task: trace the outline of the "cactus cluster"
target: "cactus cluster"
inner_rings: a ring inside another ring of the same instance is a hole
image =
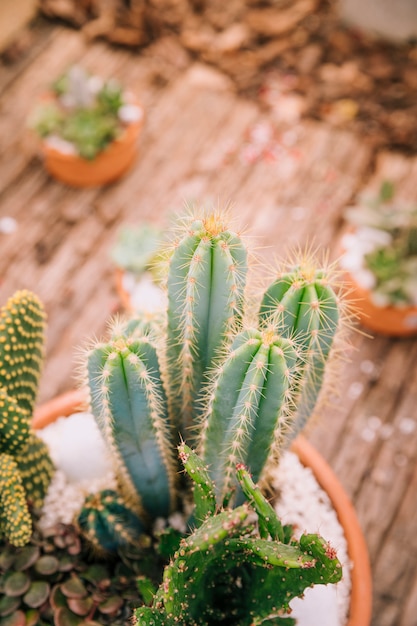
[[[126,502],[146,524],[158,517],[165,517],[178,508],[178,468],[175,447],[181,438],[200,455],[215,485],[217,506],[223,504],[231,488],[235,488],[234,505],[240,504],[243,497],[235,475],[236,463],[245,463],[256,481],[261,480],[268,465],[304,426],[313,410],[323,383],[325,368],[339,323],[339,300],[332,288],[327,270],[316,266],[310,258],[303,258],[278,276],[265,291],[254,314],[246,289],[248,251],[240,235],[229,228],[222,213],[213,211],[183,220],[178,237],[169,253],[167,277],[168,305],[166,314],[153,319],[141,314],[124,324],[117,321],[112,327],[109,340],[95,343],[87,353],[86,366],[93,413],[113,456],[121,490]]]
[[[166,567],[159,590],[152,581],[143,582],[145,605],[136,612],[138,624],[172,624],[197,625],[228,624],[292,623],[286,615],[290,599],[314,583],[336,582],[341,576],[340,565],[329,545],[317,536],[305,536],[295,543],[288,528],[283,528],[256,483],[263,483],[270,463],[275,462],[312,415],[324,381],[326,367],[340,323],[340,304],[326,267],[319,267],[308,256],[280,271],[256,304],[247,290],[248,251],[241,236],[229,227],[221,211],[204,212],[181,221],[177,238],[166,254],[168,309],[155,315],[140,313],[128,321],[115,320],[106,340],[95,342],[86,352],[83,383],[89,387],[91,408],[112,457],[123,505],[117,508],[109,494],[95,496],[80,513],[79,524],[96,547],[117,550],[127,539],[114,530],[116,523],[126,519],[125,531],[152,533],[156,521],[180,510],[189,525],[180,542],[175,533],[168,539],[170,562]],[[192,480],[185,480],[179,457]],[[251,507],[258,513],[256,524],[249,513]]]
[[[53,473],[53,466],[45,445],[29,427],[34,407],[43,360],[44,345],[45,315],[42,305],[35,295],[27,291],[18,291],[0,311],[0,536],[5,536],[9,542],[16,546],[21,546],[28,542],[32,531],[32,523],[28,504],[37,507],[41,506]]]

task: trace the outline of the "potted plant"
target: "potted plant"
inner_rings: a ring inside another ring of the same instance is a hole
[[[417,206],[393,201],[394,188],[390,182],[386,181],[375,198],[362,198],[359,204],[349,209],[345,214],[350,229],[342,238],[343,253],[340,260],[341,266],[348,274],[348,280],[351,285],[351,298],[356,302],[358,314],[362,324],[371,330],[388,336],[410,336],[417,333]]]
[[[315,583],[335,582],[341,578],[341,566],[331,545],[316,534],[296,538],[291,527],[281,523],[264,493],[278,456],[293,440],[312,412],[325,377],[325,370],[340,323],[340,300],[330,285],[328,272],[305,258],[278,275],[264,293],[256,310],[246,303],[247,250],[239,235],[229,228],[222,213],[203,214],[185,221],[169,255],[167,280],[168,304],[166,316],[140,314],[112,325],[107,340],[93,343],[85,355],[83,380],[88,389],[89,404],[112,460],[118,487],[88,495],[65,544],[62,534],[52,533],[54,545],[71,547],[77,558],[67,554],[39,564],[39,534],[24,548],[6,547],[0,560],[7,600],[29,612],[25,595],[31,587],[31,576],[15,576],[23,559],[25,571],[40,571],[44,584],[50,575],[55,583],[35,608],[44,623],[107,624],[127,623],[124,610],[134,604],[137,624],[227,624],[294,623],[287,615],[290,600]],[[2,317],[7,328],[15,312],[27,322],[30,316],[20,297],[7,306]],[[350,626],[364,626],[370,623],[370,597],[366,605],[351,609]],[[22,364],[6,390],[18,406],[27,391],[14,382],[22,376]],[[360,583],[369,591],[369,572],[363,538],[358,544],[364,560]],[[20,331],[20,322],[14,324],[17,341],[6,346],[20,346],[31,333]],[[42,556],[54,555],[54,549],[43,539]],[[0,529],[10,537],[7,514]],[[45,411],[39,411],[34,425],[45,419]],[[32,556],[20,557],[21,551],[29,548]],[[180,517],[181,525],[173,522],[173,513]],[[95,567],[105,564],[107,574]],[[27,425],[27,412],[19,421]],[[45,573],[49,562],[54,574]]]
[[[104,185],[117,180],[132,166],[137,152],[137,141],[143,122],[144,112],[132,93],[127,92],[114,80],[105,81],[96,75],[90,74],[80,67],[74,66],[54,82],[50,91],[44,95],[32,114],[29,123],[40,138],[40,147],[46,168],[50,174],[62,182],[77,187],[84,187]]]
[[[117,235],[116,241],[111,251],[111,257],[116,266],[115,277],[116,290],[125,311],[131,313],[139,309],[153,310],[165,305],[164,293],[161,288],[160,281],[156,269],[158,258],[158,253],[163,237],[162,231],[153,224],[145,222],[138,225],[128,225],[121,227]]]

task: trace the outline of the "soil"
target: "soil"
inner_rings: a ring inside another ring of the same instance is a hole
[[[399,45],[373,40],[358,31],[345,27],[338,18],[336,0],[230,0],[226,2],[218,0],[40,0],[42,14],[50,19],[58,19],[82,30],[88,39],[103,38],[112,44],[126,46],[151,57],[156,77],[163,81],[169,81],[172,65],[183,65],[186,59],[198,59],[219,68],[231,77],[238,92],[262,102],[268,110],[277,108],[278,117],[284,115],[287,119],[312,118],[354,131],[374,148],[396,149],[408,154],[417,154],[417,97],[417,44],[413,42]],[[29,33],[22,33],[20,39],[3,54],[3,62],[14,62],[30,43]],[[162,41],[156,56],[154,43]]]

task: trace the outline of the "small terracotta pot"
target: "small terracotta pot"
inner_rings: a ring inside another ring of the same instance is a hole
[[[417,334],[417,306],[412,306],[398,307],[390,306],[382,307],[375,305],[372,301],[370,292],[358,285],[354,280],[352,276],[347,274],[346,277],[346,284],[348,288],[348,296],[354,304],[355,311],[362,325],[366,328],[376,333],[393,337],[405,337],[412,336]]]
[[[371,620],[372,606],[372,580],[367,548],[354,508],[341,484],[328,464],[315,448],[302,436],[298,436],[292,445],[292,449],[298,456],[302,464],[310,468],[319,484],[328,495],[337,514],[340,523],[343,528],[348,546],[348,553],[352,563],[351,578],[352,585],[348,620],[345,626],[369,626]],[[32,423],[34,429],[40,429],[55,421],[59,416],[67,416],[78,411],[86,409],[86,393],[80,390],[65,393],[39,407],[35,412]]]
[[[125,275],[125,270],[119,267],[115,268],[115,284],[116,292],[119,298],[123,308],[126,312],[130,314],[134,313],[134,308],[132,304],[131,297],[129,293],[125,288],[123,283],[123,279]]]
[[[43,156],[45,168],[54,178],[68,185],[76,187],[90,187],[106,185],[118,179],[130,169],[135,159],[137,152],[137,141],[142,125],[142,121],[127,125],[121,136],[116,139],[92,160],[85,159],[77,155],[65,154],[50,146],[45,142],[41,142],[41,152]]]

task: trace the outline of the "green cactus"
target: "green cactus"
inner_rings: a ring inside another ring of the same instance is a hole
[[[168,283],[167,371],[169,398],[172,419],[189,441],[193,434],[196,414],[200,411],[201,392],[207,379],[207,374],[219,359],[221,350],[241,321],[243,309],[243,297],[247,268],[247,252],[238,234],[230,230],[223,220],[223,215],[214,213],[186,222],[169,262]]]
[[[235,463],[246,463],[256,482],[261,479],[269,463],[278,458],[281,450],[302,427],[314,408],[322,385],[325,368],[339,323],[339,301],[330,284],[328,272],[305,259],[274,281],[263,296],[258,315],[252,315],[245,303],[250,300],[245,291],[247,251],[240,237],[228,228],[220,212],[204,213],[185,221],[173,251],[169,251],[167,276],[168,304],[166,320],[160,312],[155,320],[138,316],[126,322],[116,322],[110,332],[110,341],[99,344],[88,353],[87,366],[93,413],[114,454],[122,494],[142,519],[165,515],[175,507],[175,486],[176,460],[171,450],[180,436],[199,453],[215,486],[217,505],[226,504],[235,489],[234,504],[242,503],[243,496],[235,478]]]
[[[141,521],[130,509],[126,507],[120,495],[115,491],[108,489],[95,494],[90,494],[85,501],[77,519],[77,523],[84,535],[99,551],[103,549],[107,552],[115,552],[125,546],[135,545],[144,530],[144,525]]]
[[[305,422],[318,398],[335,333],[339,328],[339,301],[329,282],[327,271],[304,261],[272,283],[258,307],[246,305],[250,300],[245,288],[247,253],[241,239],[226,226],[220,213],[204,214],[186,222],[173,252],[169,253],[167,278],[168,304],[166,317],[159,313],[156,320],[138,316],[126,322],[116,321],[110,330],[110,340],[98,343],[89,351],[86,363],[92,410],[113,456],[122,496],[143,522],[146,533],[152,533],[155,517],[167,517],[173,510],[182,512],[193,532],[183,537],[178,548],[179,534],[161,535],[159,556],[172,556],[153,602],[135,612],[139,624],[201,626],[219,624],[258,625],[265,621],[276,624],[293,623],[286,615],[289,601],[315,582],[336,582],[341,576],[340,565],[331,548],[318,536],[305,535],[297,542],[291,538],[291,529],[283,526],[255,483],[263,480],[268,466]],[[190,480],[176,481],[181,469],[173,452],[179,439],[186,441],[179,446],[180,458],[193,484],[193,507],[190,515]],[[148,599],[157,580],[141,581]],[[259,518],[255,527],[249,515],[250,505]]]
[[[43,363],[44,351],[45,315],[42,305],[36,296],[29,291],[23,290],[15,293],[0,311],[0,387],[6,389],[9,396],[15,398],[20,407],[30,415],[33,413]]]
[[[217,502],[221,503],[235,483],[235,467],[237,463],[248,463],[256,481],[257,481],[268,458],[280,443],[287,431],[291,408],[291,384],[298,355],[293,341],[281,337],[270,331],[261,332],[255,329],[248,329],[238,334],[219,370],[213,384],[211,399],[204,422],[200,438],[200,452],[204,462],[208,466],[210,475],[216,486]]]
[[[111,340],[106,344],[100,344],[91,351],[88,358],[88,378],[90,387],[92,409],[104,438],[113,454],[119,485],[128,505],[143,519],[154,519],[160,516],[167,517],[175,503],[176,462],[174,456],[175,450],[171,428],[168,418],[167,400],[161,378],[156,346],[148,334],[136,335],[131,339],[125,337],[123,333],[117,334],[114,328]]]
[[[264,293],[259,310],[259,323],[261,328],[275,327],[282,336],[293,339],[303,350],[297,368],[294,393],[298,395],[296,402],[297,409],[287,441],[287,445],[302,430],[313,411],[323,384],[326,365],[336,332],[339,326],[340,308],[339,301],[329,281],[329,272],[317,267],[311,259],[306,258],[289,270],[280,274]]]
[[[26,290],[17,292],[0,311],[0,532],[15,545],[22,545],[29,540],[31,531],[31,519],[27,503],[37,507],[41,506],[53,473],[53,467],[46,446],[30,429],[30,421],[35,403],[42,366],[44,349],[45,315],[42,305],[36,296]]]
[[[303,535],[300,540],[284,543],[275,536],[281,533],[282,528],[276,514],[253,483],[245,468],[240,465],[238,469],[238,478],[251,502],[256,502],[255,508],[259,521],[259,527],[269,531],[270,539],[257,536],[252,523],[248,521],[250,510],[246,504],[232,510],[210,512],[200,527],[182,541],[179,548],[164,571],[163,580],[154,598],[152,606],[138,608],[135,614],[138,626],[164,625],[169,626],[180,623],[184,626],[211,626],[219,623],[240,626],[249,626],[268,622],[272,624],[290,624],[283,616],[289,611],[289,603],[295,596],[301,596],[306,588],[315,584],[324,584],[340,581],[342,570],[333,548],[317,535]],[[210,483],[200,461],[187,446],[181,445],[180,456],[189,475],[199,486],[202,482],[210,491]]]
[[[25,545],[29,540],[31,536],[32,528],[31,517],[27,506],[26,495],[22,482],[17,464],[11,456],[4,453],[0,455],[0,536],[4,535],[10,543],[17,547]]]

